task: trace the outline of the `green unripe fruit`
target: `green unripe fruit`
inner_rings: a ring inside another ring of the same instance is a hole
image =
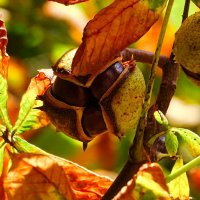
[[[173,51],[175,55],[175,59],[182,67],[185,73],[196,82],[200,85],[200,12],[196,12],[196,13],[188,17],[181,26],[175,35],[174,49]]]

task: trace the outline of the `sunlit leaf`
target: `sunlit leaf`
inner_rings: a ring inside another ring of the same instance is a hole
[[[200,0],[192,0],[194,4],[200,8]]]
[[[20,152],[40,154],[47,154],[46,152],[32,144],[31,144],[25,140],[18,136],[14,136],[13,139],[13,143],[16,149]]]
[[[26,92],[23,96],[21,101],[20,106],[19,116],[12,131],[14,133],[19,134],[32,129],[37,129],[46,125],[50,122],[49,121],[45,113],[42,111],[35,108],[43,106],[42,105],[42,101],[36,99],[37,96],[43,94],[47,88],[48,88],[51,83],[50,79],[45,76],[43,72],[39,72],[39,74],[31,80],[31,82]]]
[[[66,5],[70,5],[79,3],[84,2],[89,0],[50,0],[48,1],[53,1]]]
[[[185,162],[189,162],[190,161],[198,156],[200,156],[200,139],[199,135],[198,135],[191,131],[187,129],[179,128],[172,128],[172,131],[174,131],[177,137],[179,144],[178,150],[178,154],[180,154]]]
[[[1,141],[0,144],[0,176],[1,176],[3,168],[4,152],[6,144],[4,141]]]
[[[103,69],[107,63],[115,58],[117,54],[125,48],[132,43],[136,41],[145,34],[159,17],[161,13],[166,1],[158,1],[162,2],[152,9],[151,8],[152,6],[149,0],[130,0],[124,1],[120,0],[116,0],[107,7],[103,9],[98,13],[95,16],[86,26],[84,30],[83,36],[82,43],[78,49],[76,54],[73,60],[72,67],[72,73],[77,76],[84,75],[92,74],[93,75],[98,73],[103,70]]]
[[[154,116],[157,122],[167,128],[168,126],[168,121],[164,114],[160,111],[156,111],[155,113],[154,111]]]
[[[8,95],[7,90],[8,84],[7,86],[7,81],[0,73],[0,119],[5,126],[7,126],[8,129],[11,130],[12,125],[11,125],[8,114],[7,109],[7,105]]]
[[[165,140],[165,144],[167,151],[171,157],[176,156],[178,149],[179,143],[177,137],[174,133],[175,132],[169,131],[166,133]]]
[[[132,180],[128,182],[127,186],[123,187],[116,197],[115,196],[114,200],[143,200],[169,200],[171,199],[168,192],[168,188],[165,181],[164,175],[161,169],[157,163],[147,163],[149,164],[144,164],[139,170],[138,172]]]
[[[186,173],[184,173],[173,180],[168,184],[170,193],[174,199],[189,199],[189,193],[190,193],[189,189],[189,185],[188,180]],[[183,160],[182,158],[178,158],[171,172],[172,175],[176,170],[177,170],[183,166]]]
[[[7,79],[8,65],[9,57],[6,52],[6,47],[8,42],[7,35],[7,31],[3,21],[0,18],[0,52],[1,50],[0,57],[0,74],[6,79]]]
[[[54,200],[61,199],[70,199],[68,200],[85,199],[96,200],[100,199],[110,185],[112,181],[104,177],[99,176],[81,167],[76,164],[66,160],[52,156],[31,154],[11,154],[12,163],[12,167],[7,176],[4,180],[4,185],[5,191],[9,198],[17,200],[26,199],[32,200],[39,199],[50,199]]]

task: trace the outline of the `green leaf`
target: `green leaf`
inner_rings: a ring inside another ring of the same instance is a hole
[[[6,144],[4,141],[1,141],[0,144],[0,176],[1,176],[3,168],[4,152]]]
[[[148,199],[155,200],[162,199],[169,199],[169,195],[167,191],[158,183],[154,181],[151,175],[152,174],[146,173],[148,172],[143,172],[142,175],[137,177],[135,191],[133,192],[135,192],[139,198],[138,199]],[[140,196],[138,196],[140,193],[141,196],[141,193],[143,194],[142,197]]]
[[[195,5],[200,8],[200,0],[192,0]]]
[[[154,111],[154,116],[157,122],[163,126],[168,129],[169,123],[168,125],[168,121],[164,114],[160,111],[159,110],[155,112]]]
[[[178,150],[178,154],[180,154],[185,162],[188,162],[200,155],[200,139],[199,135],[198,135],[191,131],[187,129],[179,128],[172,128],[171,130],[176,134],[179,144]]]
[[[170,157],[176,156],[178,150],[179,142],[176,135],[175,136],[174,132],[169,130],[170,131],[167,131],[165,138],[165,143],[168,154],[169,152]]]
[[[169,183],[168,184],[169,189],[171,196],[172,194],[173,199],[189,199],[189,195],[190,193],[188,179],[186,173],[183,173],[183,174],[179,176],[173,180]],[[183,160],[182,158],[178,158],[176,161],[174,166],[171,172],[172,175],[174,173],[183,166]]]
[[[28,143],[27,141],[18,136],[14,136],[13,138],[13,142],[14,146],[18,151],[18,152],[23,153],[21,152],[30,153],[43,154],[47,154],[46,152],[32,144]]]
[[[8,97],[7,88],[8,88],[7,81],[0,73],[0,118],[5,126],[10,130],[11,130],[12,126],[10,122],[7,110],[7,101]]]
[[[165,7],[165,5],[167,1],[168,0],[147,0],[149,7],[151,10],[155,11],[161,9],[164,5]]]

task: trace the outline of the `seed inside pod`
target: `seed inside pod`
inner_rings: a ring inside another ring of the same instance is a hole
[[[118,62],[116,62],[107,69],[102,73],[97,76],[93,82],[90,88],[95,98],[100,99],[101,97],[109,88],[117,79],[124,69],[122,64]]]
[[[85,106],[88,101],[89,97],[89,93],[88,89],[75,84],[67,80],[64,80],[58,77],[57,77],[52,87],[52,95],[59,100],[64,102],[70,105],[83,107],[84,106]]]
[[[89,136],[94,136],[105,132],[106,130],[106,126],[103,118],[101,109],[99,105],[98,104],[94,104],[92,105],[88,105],[85,109],[83,113],[82,122],[83,129],[85,133]]]

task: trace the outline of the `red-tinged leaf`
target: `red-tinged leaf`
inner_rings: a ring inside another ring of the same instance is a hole
[[[168,192],[168,188],[165,181],[164,175],[161,169],[157,163],[148,163],[150,164],[145,164],[140,168],[138,172],[132,180],[128,182],[127,186],[123,187],[122,189],[114,199],[115,200],[138,200],[142,199],[147,200],[147,199],[156,200],[171,200],[171,199]]]
[[[14,154],[11,156],[12,162],[12,166],[7,176],[4,180],[4,189],[10,200],[11,199],[19,200],[24,199],[34,200],[37,199],[52,199],[50,200],[64,199],[77,200],[75,199],[88,200],[96,200],[100,199],[112,182],[112,181],[104,177],[99,176],[81,167],[76,164],[66,160],[56,157],[50,155],[22,154]]]
[[[53,1],[66,5],[70,5],[79,3],[84,2],[89,0],[50,0],[48,1]]]
[[[23,96],[20,105],[20,109],[18,118],[12,130],[13,133],[20,134],[26,131],[33,129],[37,129],[42,127],[48,124],[49,122],[48,118],[44,112],[37,109],[36,108],[42,106],[42,102],[40,100],[36,100],[37,95],[42,95],[51,84],[51,79],[48,78],[44,72],[40,71],[38,75],[36,77],[32,78],[31,82],[26,92]]]
[[[166,0],[163,0],[156,4],[151,1],[147,0],[128,0],[124,1],[120,0],[115,0],[112,4],[100,11],[86,26],[83,35],[82,43],[78,49],[76,54],[73,60],[72,67],[72,73],[76,76],[82,76],[90,74],[94,75],[102,71],[108,62],[114,59],[117,54],[125,48],[132,43],[136,41],[148,31],[152,25],[156,22],[159,17],[162,10],[165,5]]]
[[[8,66],[9,62],[9,57],[6,52],[6,47],[8,42],[7,35],[7,31],[3,21],[0,18],[0,52],[1,50],[0,58],[1,62],[0,60],[0,73],[3,77],[7,79]]]

